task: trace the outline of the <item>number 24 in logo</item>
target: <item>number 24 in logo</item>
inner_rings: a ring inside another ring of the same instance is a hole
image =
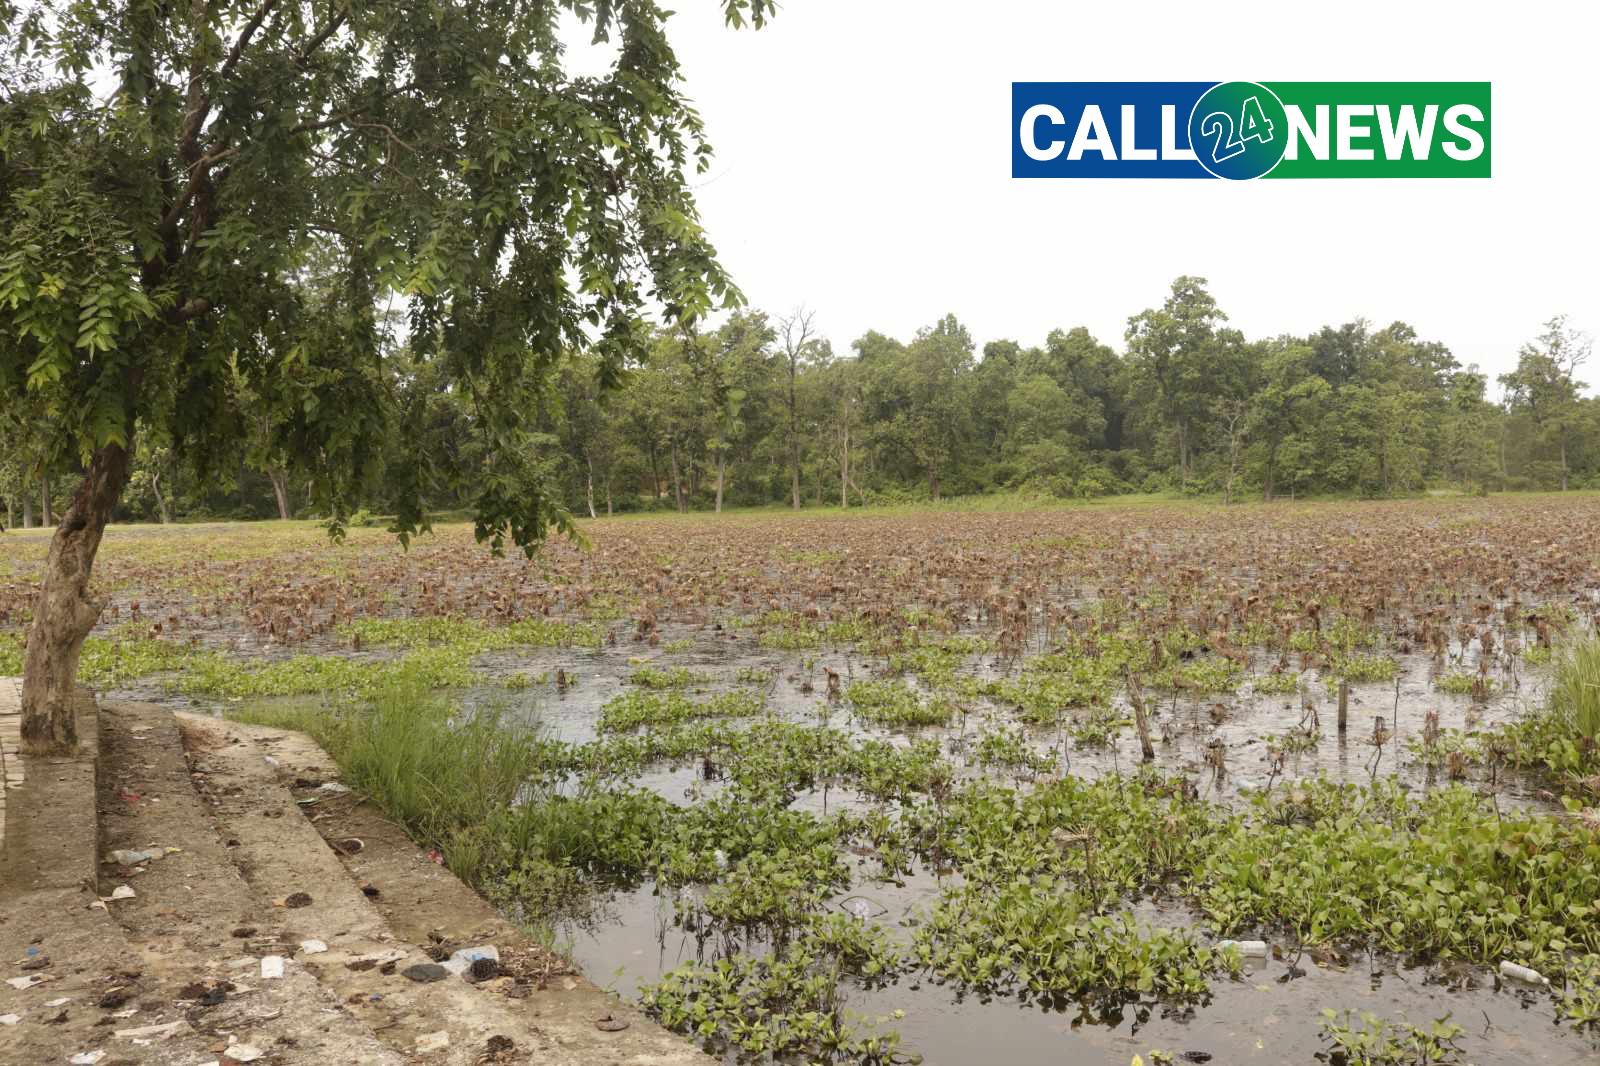
[[[1219,163],[1246,151],[1246,141],[1253,139],[1265,144],[1272,140],[1273,125],[1263,111],[1257,97],[1253,96],[1243,102],[1236,132],[1232,116],[1220,110],[1207,115],[1201,123],[1200,131],[1202,135],[1216,137],[1213,149],[1213,160]]]

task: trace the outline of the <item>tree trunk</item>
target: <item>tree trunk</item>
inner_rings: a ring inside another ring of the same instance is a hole
[[[671,447],[671,474],[676,495],[676,505],[679,513],[685,513],[685,507],[684,494],[678,457],[678,448],[676,439],[673,439]]]
[[[592,458],[586,452],[585,457],[587,470],[586,479],[586,498],[589,516],[593,519],[597,517],[594,499],[594,482]]]
[[[167,501],[161,490],[161,477],[159,465],[153,471],[151,481],[152,491],[156,499],[160,524],[165,525],[170,523],[170,514]]]
[[[47,527],[55,524],[51,486],[49,474],[47,470],[41,474],[41,498],[42,524]]]
[[[1560,429],[1559,437],[1561,468],[1561,492],[1568,492],[1568,481],[1569,475],[1568,464],[1567,431],[1564,423]]]
[[[605,485],[605,493],[608,518],[614,514],[611,478],[608,475]]]
[[[928,469],[928,477],[931,497],[934,502],[940,500],[940,482],[937,467],[930,466]]]
[[[840,462],[841,462],[841,509],[848,509],[848,493],[850,481],[850,434],[847,426],[843,432]]]
[[[658,501],[662,493],[658,459],[658,450],[653,440],[649,448],[649,455],[652,489],[652,506],[654,506],[654,501]]]
[[[715,512],[720,514],[722,510],[725,481],[725,468],[726,464],[724,451],[719,449],[717,453],[716,468],[715,501]]]
[[[789,389],[788,398],[790,461],[791,469],[791,505],[793,510],[801,510],[799,444],[798,431],[796,382],[798,369],[796,357],[791,356],[789,363]]]
[[[22,510],[23,528],[33,528],[35,523],[31,491],[25,484],[22,493]]]
[[[6,528],[15,528],[15,503],[13,494],[9,492],[6,495]]]
[[[1279,446],[1274,442],[1269,448],[1266,458],[1264,472],[1263,499],[1268,502],[1272,501],[1275,488],[1275,473],[1276,453]]]
[[[67,753],[76,747],[77,737],[72,698],[75,676],[84,640],[102,613],[103,601],[91,597],[89,587],[93,564],[105,528],[126,483],[130,456],[123,447],[111,444],[97,450],[52,539],[27,645],[21,703],[23,748],[31,754]]]
[[[1186,491],[1190,476],[1190,463],[1187,420],[1181,418],[1177,424],[1177,437],[1179,456],[1181,485]]]
[[[287,520],[291,518],[286,478],[283,472],[269,467],[267,474],[274,490],[278,513],[278,517],[282,520]]]

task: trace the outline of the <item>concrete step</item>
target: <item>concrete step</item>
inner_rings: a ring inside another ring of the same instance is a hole
[[[449,1062],[477,1062],[494,1036],[511,1039],[517,1055],[499,1060],[620,1066],[707,1066],[715,1060],[577,974],[505,918],[448,870],[432,861],[391,821],[356,795],[314,787],[339,776],[331,758],[306,735],[180,713],[178,717],[193,764],[206,769],[202,790],[216,802],[218,832],[240,842],[233,855],[260,894],[281,898],[302,891],[312,898],[289,913],[298,933],[327,942],[329,951],[299,960],[353,1007],[375,1031],[398,1047],[414,1047],[417,1038],[443,1029],[450,1037]],[[400,975],[406,967],[431,961],[427,948],[495,944],[503,960],[503,976],[476,985],[454,976],[435,983],[416,984]],[[350,970],[346,964],[366,956],[403,952],[388,975],[381,968]],[[353,855],[332,846],[354,837],[364,845]]]
[[[102,709],[97,737],[90,733],[79,763],[91,768],[71,788],[12,801],[6,851],[11,854],[20,815],[28,838],[49,825],[61,834],[55,855],[33,865],[59,879],[76,872],[81,883],[70,901],[62,884],[4,900],[0,959],[18,959],[31,946],[50,961],[42,973],[59,979],[0,999],[0,1013],[20,1014],[17,1024],[0,1029],[0,1062],[65,1062],[77,1055],[103,1063],[185,1066],[246,1061],[289,1064],[329,1062],[389,1066],[405,1062],[309,974],[289,968],[282,978],[263,980],[261,958],[284,952],[281,916],[249,888],[211,827],[209,813],[191,785],[175,722],[166,708],[119,703]],[[68,767],[28,767],[31,783],[65,785],[73,774],[50,772]],[[133,863],[104,862],[115,851],[155,851],[162,857]],[[110,899],[123,886],[134,894]],[[40,943],[17,946],[23,936]]]

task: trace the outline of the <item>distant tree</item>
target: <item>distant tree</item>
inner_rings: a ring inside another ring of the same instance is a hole
[[[1290,338],[1266,344],[1259,353],[1260,386],[1249,399],[1248,432],[1259,444],[1263,453],[1261,482],[1264,499],[1271,501],[1277,489],[1280,452],[1287,440],[1303,431],[1318,418],[1331,390],[1329,384],[1312,370],[1315,363],[1315,350]]]
[[[1181,480],[1186,487],[1193,471],[1192,452],[1195,423],[1207,412],[1214,394],[1215,374],[1221,352],[1220,326],[1227,318],[1208,291],[1206,278],[1185,276],[1173,281],[1171,292],[1161,308],[1144,310],[1130,318],[1126,336],[1129,359],[1154,384],[1160,416],[1174,432]]]
[[[1580,387],[1575,378],[1575,371],[1587,361],[1592,351],[1592,338],[1569,327],[1565,316],[1556,316],[1546,323],[1545,330],[1535,342],[1522,346],[1516,369],[1500,377],[1509,408],[1514,412],[1523,411],[1530,417],[1540,438],[1552,441],[1559,457],[1560,487],[1563,492],[1569,488],[1570,456],[1573,430],[1580,422]]]
[[[816,358],[818,341],[814,325],[815,313],[802,306],[795,309],[778,321],[778,341],[781,353],[781,364],[785,377],[784,400],[787,413],[787,441],[791,488],[791,508],[797,510],[801,508],[801,436],[799,420],[799,377],[806,363]]]

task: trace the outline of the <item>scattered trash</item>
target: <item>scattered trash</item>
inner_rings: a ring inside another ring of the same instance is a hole
[[[0,1015],[0,1026],[15,1026],[20,1020],[20,1016],[13,1014]]]
[[[630,1024],[627,1020],[615,1018],[612,1014],[608,1014],[596,1020],[595,1024],[597,1029],[604,1032],[617,1032],[628,1028]]]
[[[136,803],[141,799],[140,794],[124,789],[118,791],[118,798],[131,805]]]
[[[446,1049],[450,1043],[448,1031],[441,1030],[433,1033],[425,1034],[417,1038],[416,1049],[418,1053],[426,1053]]]
[[[114,1010],[125,1005],[130,998],[129,990],[125,987],[118,987],[107,991],[98,1002],[99,1008],[107,1010]]]
[[[1269,952],[1266,942],[1258,940],[1239,941],[1231,940],[1224,940],[1216,943],[1216,949],[1220,951],[1232,947],[1242,956],[1249,958],[1265,958]]]
[[[45,1008],[58,1008],[70,1002],[70,997],[59,997],[44,1004]]]
[[[376,966],[394,963],[404,958],[406,953],[399,950],[390,950],[382,952],[357,956],[346,962],[346,968],[355,971],[369,970]]]
[[[477,947],[456,950],[443,965],[443,969],[455,975],[460,975],[474,968],[475,964],[481,961],[498,962],[499,956],[497,948],[493,945],[485,945]],[[492,971],[489,976],[493,976]]]
[[[25,956],[30,958],[36,956],[40,953],[40,949],[37,946],[31,945],[25,949]]]
[[[104,1058],[106,1053],[102,1050],[97,1050],[82,1052],[68,1059],[70,1066],[93,1066]]]
[[[235,1063],[245,1063],[252,1062],[262,1057],[265,1053],[260,1049],[250,1044],[235,1044],[229,1046],[224,1053],[224,1058]]]
[[[279,760],[272,756],[268,755],[263,757],[263,761],[267,766],[277,769],[280,765]]]
[[[850,896],[840,902],[839,906],[841,910],[861,920],[865,920],[884,915],[888,912],[887,908],[873,901],[861,896]]]
[[[135,890],[125,883],[116,887],[108,897],[99,897],[99,902],[103,904],[114,901],[135,898],[136,894]]]
[[[369,882],[363,881],[359,886],[364,896],[368,898],[378,898],[381,894],[379,889],[374,885]]]
[[[189,1027],[187,1021],[180,1019],[173,1022],[128,1029],[114,1030],[116,1037],[138,1040],[161,1039],[172,1035]]]
[[[427,858],[436,865],[444,865],[444,858],[441,852],[436,849],[429,849],[427,853]]]
[[[125,866],[134,866],[147,862],[161,859],[165,857],[166,851],[162,849],[151,848],[140,850],[133,850],[121,849],[110,852],[105,861],[109,863]]]
[[[283,978],[285,959],[281,956],[272,955],[263,957],[260,961],[260,975],[263,980]]]
[[[314,939],[309,939],[301,942],[300,947],[302,952],[307,955],[323,953],[327,951],[328,947],[326,943],[320,940]]]
[[[24,990],[51,979],[48,975],[34,973],[15,978],[7,979],[6,983],[17,990]]]
[[[1500,962],[1499,969],[1499,974],[1504,977],[1530,984],[1546,987],[1550,984],[1549,980],[1537,971],[1525,966],[1514,963],[1508,960]]]
[[[435,963],[414,964],[401,971],[401,975],[417,983],[431,983],[443,979],[452,972],[445,967]]]
[[[352,837],[336,841],[333,845],[335,849],[348,856],[359,854],[364,848],[364,841],[359,838]]]
[[[317,790],[324,793],[334,794],[350,793],[350,789],[342,783],[335,781],[329,781],[320,785]]]

